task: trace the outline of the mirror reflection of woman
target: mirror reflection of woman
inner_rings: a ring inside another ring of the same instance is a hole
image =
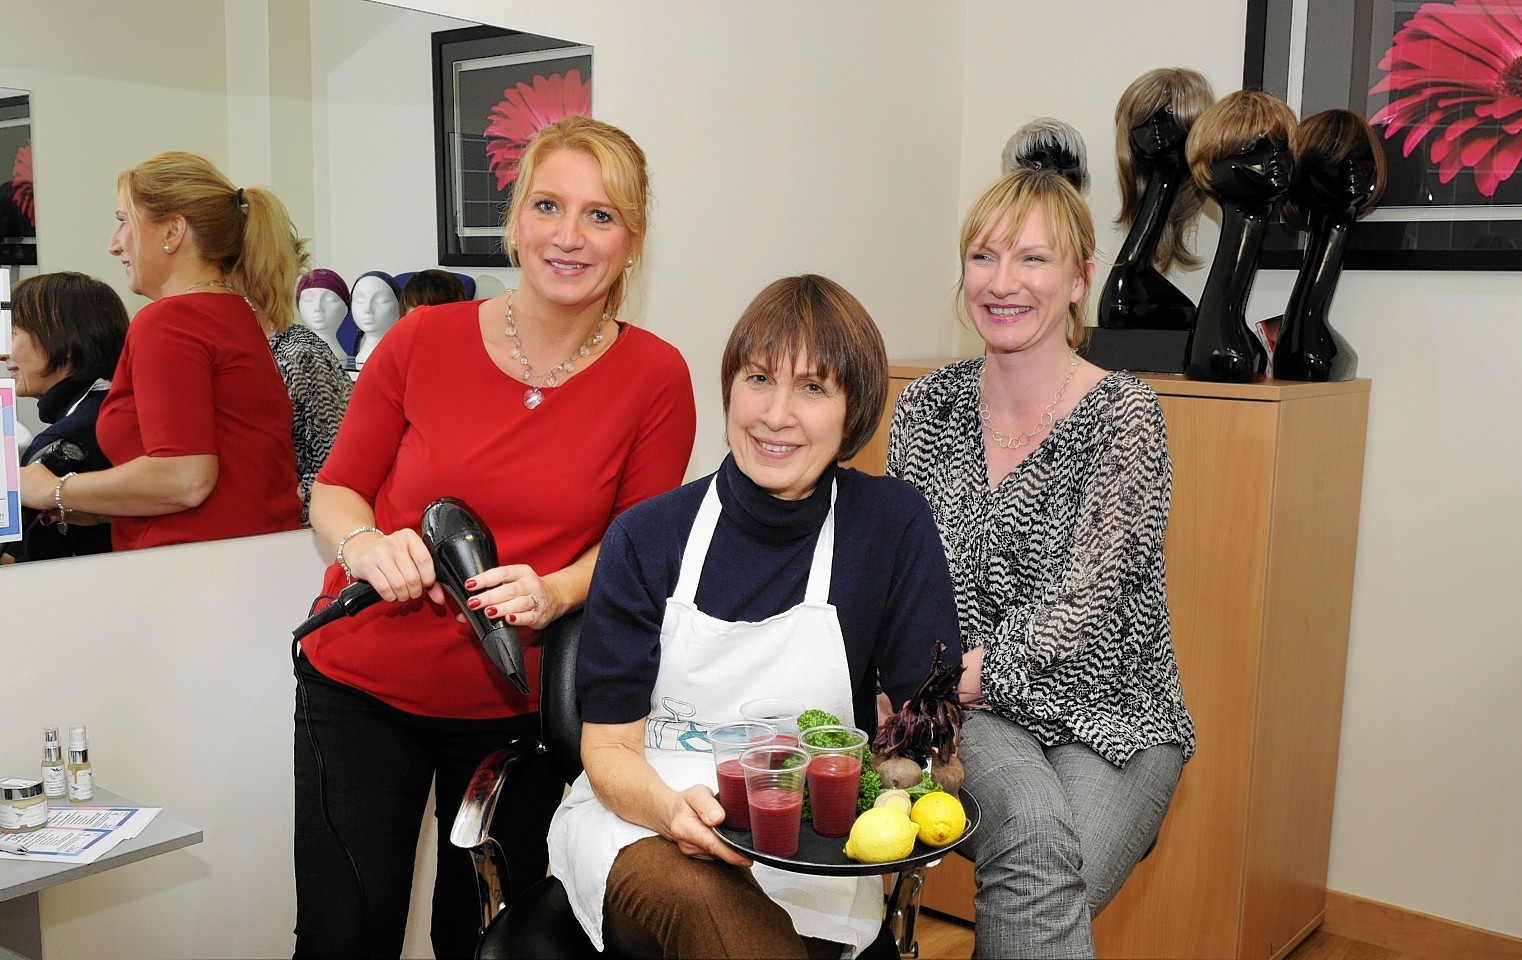
[[[1104,371],[1076,356],[1084,337],[1083,306],[1095,273],[1093,221],[1078,192],[1054,172],[1019,170],[992,185],[971,205],[962,228],[962,306],[985,345],[984,357],[953,364],[909,384],[898,401],[889,438],[888,472],[917,486],[932,505],[955,581],[964,652],[963,700],[982,697],[991,709],[967,715],[961,749],[968,791],[983,805],[983,823],[969,841],[976,863],[976,957],[1093,957],[1092,925],[1155,836],[1194,741],[1171,643],[1163,553],[1171,490],[1171,467],[1161,406],[1149,387],[1125,373]]]
[[[0,360],[16,383],[17,396],[37,398],[39,418],[49,426],[35,437],[22,458],[22,466],[43,461],[59,472],[100,470],[111,466],[96,439],[96,420],[120,356],[128,327],[128,316],[119,296],[109,285],[80,273],[58,272],[23,279],[12,288],[12,350]],[[38,522],[42,512],[28,508],[23,511],[24,538],[19,542],[4,545],[4,562],[58,558],[110,551],[112,530],[108,524],[63,524]]]
[[[687,731],[740,719],[740,703],[782,693],[869,731],[876,727],[875,694],[881,685],[896,709],[930,671],[938,639],[953,670],[959,653],[952,585],[932,516],[922,497],[905,483],[838,467],[868,442],[881,417],[888,379],[884,342],[865,308],[838,284],[814,274],[777,280],[757,295],[738,321],[723,352],[721,381],[730,453],[717,473],[639,505],[617,520],[604,541],[583,627],[577,674],[585,771],[558,812],[551,835],[552,863],[593,942],[629,956],[831,956],[872,943],[882,926],[881,878],[803,877],[751,863],[710,829],[723,820],[711,754],[686,748]],[[663,722],[673,701],[685,704],[680,727]]]
[[[511,736],[538,736],[537,692],[522,696],[490,663],[470,627],[455,621],[418,530],[424,508],[437,497],[459,497],[491,528],[500,563],[465,584],[485,617],[524,629],[526,674],[537,686],[539,655],[534,633],[584,602],[603,534],[616,514],[682,482],[694,442],[695,412],[690,376],[676,348],[618,317],[643,247],[649,215],[645,154],[622,130],[575,115],[543,128],[525,151],[503,238],[522,275],[517,291],[486,300],[429,306],[413,311],[384,334],[361,373],[337,442],[313,489],[312,526],[336,555],[321,591],[334,596],[354,577],[371,583],[386,600],[303,638],[297,669],[311,712],[298,711],[295,747],[297,956],[397,956],[402,945],[422,817],[431,787],[440,811],[456,810],[477,764]],[[496,818],[516,894],[546,872],[546,831],[565,786],[548,760],[527,764],[504,801],[513,814]],[[471,956],[480,920],[470,858],[442,832],[430,930],[439,957]]]
[[[291,316],[290,292],[306,255],[282,203],[266,188],[237,188],[202,156],[172,151],[147,160],[118,177],[117,226],[107,248],[124,266],[130,291],[154,301],[138,311],[129,329],[122,356],[96,425],[101,448],[114,465],[108,470],[58,476],[37,463],[22,470],[22,504],[77,520],[86,515],[110,516],[114,550],[251,535],[299,528],[301,511],[292,441],[292,408],[259,316]]]

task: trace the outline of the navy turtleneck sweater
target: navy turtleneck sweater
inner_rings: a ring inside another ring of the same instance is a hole
[[[91,376],[75,376],[60,381],[38,399],[38,417],[49,426],[34,438],[22,460],[23,466],[34,462],[59,440],[72,442],[84,456],[82,460],[59,460],[60,448],[54,446],[48,457],[48,466],[56,473],[95,471],[111,466],[96,441],[95,426],[98,413],[107,392],[104,388],[92,389],[97,379]],[[111,528],[109,524],[87,525],[74,524],[63,534],[56,525],[43,526],[34,523],[38,511],[23,510],[24,539],[18,544],[7,545],[5,549],[19,560],[40,560],[107,552],[111,550]]]
[[[580,648],[577,684],[584,721],[619,725],[640,720],[650,713],[650,697],[660,663],[660,629],[668,597],[674,592],[688,535],[710,482],[716,482],[722,510],[698,585],[695,605],[706,614],[727,621],[762,621],[802,602],[816,540],[830,507],[830,482],[836,483],[835,546],[830,597],[841,624],[852,681],[856,726],[875,729],[875,696],[879,683],[896,705],[913,693],[930,668],[936,639],[948,644],[944,658],[954,664],[961,655],[953,589],[934,519],[920,492],[902,481],[830,466],[808,497],[795,501],[777,499],[753,483],[728,456],[717,473],[635,506],[615,520],[604,539],[590,591]]]

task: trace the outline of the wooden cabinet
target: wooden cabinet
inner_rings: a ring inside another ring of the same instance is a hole
[[[1370,383],[1366,380],[1321,384],[1278,382],[1248,385],[1202,383],[1166,375],[1145,375],[1163,403],[1175,479],[1166,551],[1173,636],[1186,701],[1197,726],[1197,753],[1186,766],[1154,852],[1140,864],[1094,927],[1099,957],[1280,959],[1323,920]],[[929,873],[922,903],[927,907],[972,920],[972,872],[967,862],[953,856]],[[889,405],[908,382],[945,361],[894,363]],[[882,470],[888,419],[853,465]]]

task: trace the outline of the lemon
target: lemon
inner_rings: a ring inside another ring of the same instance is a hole
[[[891,807],[876,807],[861,814],[854,823],[844,849],[845,855],[850,859],[865,863],[880,863],[905,858],[912,852],[918,831],[914,823],[901,810]]]
[[[938,791],[926,794],[914,803],[909,816],[912,822],[918,825],[918,838],[927,845],[941,847],[962,837],[967,825],[966,813],[960,801],[950,793]]]
[[[906,816],[910,813],[912,806],[911,798],[906,790],[897,789],[883,791],[875,800],[874,807],[890,807],[901,810]]]

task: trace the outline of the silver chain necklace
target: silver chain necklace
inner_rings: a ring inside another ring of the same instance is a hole
[[[542,376],[534,373],[530,359],[526,355],[514,321],[513,300],[516,290],[509,292],[505,308],[505,333],[514,343],[509,355],[522,364],[521,379],[530,385],[522,397],[526,409],[533,410],[543,402],[545,397],[539,386],[534,384],[535,379],[541,380],[542,386],[552,388],[558,385],[559,374],[571,374],[575,372],[575,360],[586,358],[604,339],[602,329],[610,317],[603,313],[594,326],[590,335],[573,353]]]
[[[1020,448],[1033,439],[1036,434],[1053,423],[1055,407],[1062,401],[1066,391],[1074,379],[1078,360],[1076,353],[1070,350],[1067,374],[1053,400],[1044,410],[1033,427],[1024,434],[1014,437],[1007,436],[993,426],[989,406],[980,398],[978,408],[979,417],[983,425],[990,433],[994,442],[1001,448],[1007,450]]]

